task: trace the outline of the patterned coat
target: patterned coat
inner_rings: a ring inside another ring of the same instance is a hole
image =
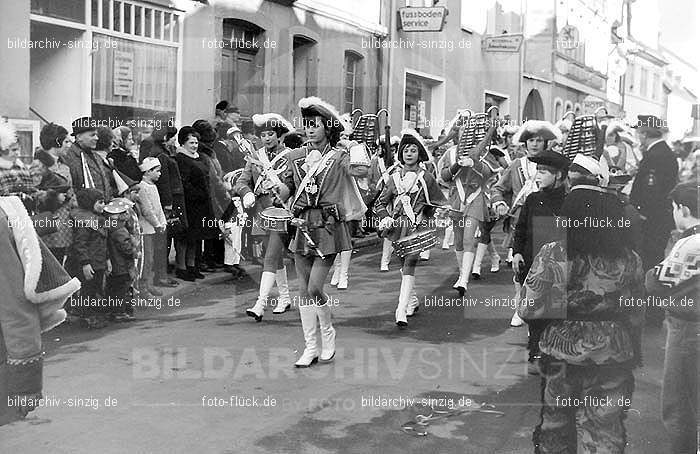
[[[644,317],[644,307],[626,306],[621,302],[633,299],[639,302],[645,295],[641,257],[631,250],[624,255],[613,260],[588,256],[568,258],[564,243],[559,241],[545,244],[535,258],[524,285],[526,298],[519,304],[518,313],[525,320],[549,319],[550,321],[541,336],[539,346],[543,353],[572,364],[581,365],[596,365],[622,363],[638,364],[641,359],[641,333]]]

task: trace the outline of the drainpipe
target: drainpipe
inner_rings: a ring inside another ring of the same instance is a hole
[[[392,109],[393,91],[393,79],[392,75],[394,58],[394,49],[389,45],[388,53],[387,76],[387,105],[386,107],[391,114]],[[394,31],[396,28],[396,0],[390,0],[389,5],[389,28],[387,38],[390,41],[393,37]],[[403,114],[401,111],[401,118],[403,118]],[[401,129],[400,124],[397,130]],[[391,119],[393,120],[393,115]]]

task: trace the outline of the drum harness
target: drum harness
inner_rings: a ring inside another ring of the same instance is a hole
[[[403,183],[399,174],[401,172],[396,172],[391,175],[392,177],[398,193],[395,201],[394,202],[394,211],[400,204],[403,208],[404,213],[410,220],[415,227],[416,221],[416,215],[412,206],[417,202],[418,197],[413,201],[410,200],[410,193],[419,181],[422,183],[423,192],[426,199],[427,204],[431,204],[427,188],[427,186],[423,177],[425,172],[422,169],[417,175],[410,188],[406,189],[404,188]]]

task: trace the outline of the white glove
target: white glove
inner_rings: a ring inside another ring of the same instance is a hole
[[[508,206],[505,202],[501,201],[497,202],[496,202],[495,206],[496,214],[499,216],[505,216],[508,212],[509,207]]]
[[[378,226],[379,230],[385,230],[389,228],[393,225],[394,221],[393,217],[387,216],[381,220]]]
[[[243,197],[242,201],[245,208],[250,208],[254,206],[255,204],[255,197],[253,193],[251,192],[247,192]]]

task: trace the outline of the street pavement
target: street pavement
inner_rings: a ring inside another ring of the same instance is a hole
[[[304,347],[297,309],[273,316],[269,307],[261,324],[244,315],[256,296],[260,267],[247,266],[252,278],[236,282],[223,273],[209,275],[206,280],[180,287],[170,299],[164,296],[159,307],[136,308],[138,321],[91,332],[73,324],[65,324],[45,335],[46,357],[44,376],[46,405],[31,413],[28,419],[0,428],[1,452],[46,453],[520,453],[532,452],[531,435],[539,414],[540,377],[528,375],[525,348],[526,328],[509,328],[511,309],[505,305],[512,292],[510,271],[490,275],[485,261],[483,279],[472,283],[463,303],[451,287],[457,273],[453,251],[433,250],[431,260],[418,265],[416,290],[421,300],[443,304],[422,307],[404,331],[395,327],[393,315],[400,285],[399,263],[395,258],[388,273],[380,273],[378,246],[363,248],[352,259],[349,291],[327,287],[336,304],[333,315],[338,338],[335,362],[297,370],[292,365]],[[645,366],[635,372],[636,389],[626,423],[631,453],[664,453],[667,439],[660,421],[660,387],[663,359],[664,331],[650,328],[644,336]],[[292,295],[296,289],[292,262],[288,262]],[[432,415],[426,422],[419,415]]]

